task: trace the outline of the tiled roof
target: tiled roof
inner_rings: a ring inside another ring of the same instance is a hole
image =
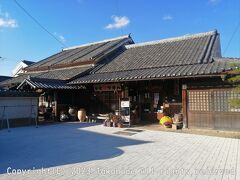
[[[30,65],[36,62],[26,60],[22,60],[22,62],[29,66]]]
[[[29,66],[25,70],[26,72],[10,80],[3,81],[0,86],[4,86],[11,87],[21,83],[25,79],[29,76],[33,77],[42,78],[56,79],[61,80],[69,80],[78,76],[88,71],[93,68],[93,64],[98,61],[107,54],[124,45],[133,43],[133,41],[129,35],[125,36],[114,38],[92,43],[74,47],[64,49],[60,52],[45,59]],[[73,64],[78,62],[84,62],[81,64]]]
[[[80,67],[70,68],[55,70],[51,70],[47,72],[44,72],[37,76],[35,77],[42,78],[56,79],[63,80],[68,80],[85,72],[91,69],[92,68],[94,67],[90,66],[82,66]]]
[[[197,34],[179,37],[144,43],[134,44],[125,46],[126,50],[122,52],[109,63],[104,66],[95,73],[114,72],[132,70],[136,70],[148,68],[157,68],[169,66],[175,66],[195,64],[202,63],[208,63],[212,61],[212,56],[216,56],[217,53],[214,47],[216,46],[218,39],[218,34],[215,30],[210,32]]]
[[[67,48],[60,52],[40,61],[26,68],[27,71],[36,68],[45,67],[49,67],[58,65],[63,64],[68,64],[81,62],[85,62],[89,60],[95,60],[99,57],[103,55],[113,49],[116,48],[121,45],[128,44],[132,41],[131,37],[127,35],[128,36],[123,36],[116,38],[92,43],[79,46],[76,46],[71,48]]]
[[[7,80],[12,78],[13,77],[5,76],[0,76],[0,82]]]
[[[25,73],[23,74],[6,81],[1,82],[0,84],[2,85],[15,84],[19,84],[27,78],[28,78],[28,76],[40,78],[46,79],[46,78],[50,79],[67,80],[68,80],[81,74],[84,73],[92,68],[92,66],[86,66],[82,67],[79,67],[69,68],[57,70],[53,70],[45,72],[27,73]]]
[[[126,45],[124,49],[104,62],[97,66],[87,75],[77,78],[69,84],[103,82],[122,81],[129,80],[162,78],[185,77],[192,76],[215,75],[233,69],[231,61],[240,62],[240,61],[235,61],[238,59],[221,58],[221,52],[219,38],[219,34],[215,31],[208,32],[191,35],[187,35],[179,37],[143,43]],[[215,58],[216,55],[219,58]]]
[[[215,30],[210,32],[195,34],[143,43],[131,44],[133,42],[130,36],[126,36],[65,49],[61,52],[32,65],[28,67],[33,68],[36,67],[47,67],[45,71],[34,70],[32,73],[28,72],[20,76],[4,82],[1,84],[11,84],[24,82],[31,83],[32,86],[42,88],[70,88],[65,83],[72,84],[105,82],[124,81],[129,81],[151,79],[180,78],[202,76],[217,76],[234,69],[232,62],[239,63],[239,59],[222,58],[221,53],[219,35]],[[63,67],[59,68],[62,63],[73,65],[76,62],[88,62],[89,58],[94,63],[82,65],[82,64],[77,67]],[[100,58],[105,54],[109,55],[105,58]],[[30,82],[28,76],[31,75]],[[50,78],[50,82],[45,80]]]
[[[152,68],[138,69],[122,71],[113,72],[99,73],[95,73],[87,75],[86,75],[75,80],[70,82],[69,84],[77,84],[94,83],[111,82],[122,81],[126,81],[145,80],[150,79],[154,80],[155,79],[178,78],[204,76],[218,75],[227,71],[229,71],[234,69],[238,67],[240,67],[240,59],[235,59],[235,61],[231,60],[221,60],[218,58],[219,59],[211,63],[201,64],[186,65],[162,67],[156,68]],[[238,65],[234,64],[238,62]]]
[[[18,89],[22,89],[20,88],[27,84],[31,86],[34,89],[85,89],[85,86],[81,85],[75,86],[71,86],[66,83],[66,81],[62,80],[52,79],[34,78],[27,78],[16,88]]]
[[[0,82],[0,86],[11,86],[15,84],[19,84],[31,74],[27,73],[25,74],[23,74],[16,77],[14,77],[10,79]],[[42,73],[32,73],[31,76],[34,77],[41,74]]]

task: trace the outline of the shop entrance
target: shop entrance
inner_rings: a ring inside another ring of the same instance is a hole
[[[140,95],[140,99],[141,121],[146,122],[156,122],[156,118],[154,116],[153,99],[152,94],[151,92],[145,92]]]

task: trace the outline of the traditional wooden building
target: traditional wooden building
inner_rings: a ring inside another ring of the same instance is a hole
[[[97,67],[99,63],[110,56],[113,52],[118,51],[123,46],[134,42],[129,35],[101,41],[64,49],[62,51],[44,59],[25,68],[23,73],[17,77],[12,78],[1,83],[1,86],[5,88],[31,91],[35,91],[39,92],[40,96],[39,102],[40,110],[44,111],[48,108],[52,109],[56,120],[58,120],[59,115],[62,110],[66,111],[70,107],[83,107],[87,109],[87,111],[93,113],[97,107],[96,103],[91,101],[93,99],[92,94],[92,89],[83,85],[69,85],[68,83],[75,79],[88,73]]]
[[[39,90],[52,94],[57,116],[60,109],[66,105],[74,105],[78,107],[84,107],[88,113],[100,113],[113,112],[120,109],[120,99],[126,99],[130,100],[130,111],[132,123],[138,123],[142,121],[156,122],[158,112],[164,109],[168,114],[172,116],[176,113],[184,113],[184,127],[195,128],[230,129],[233,130],[240,129],[240,109],[233,108],[229,104],[229,100],[233,98],[240,98],[240,95],[233,91],[233,85],[229,84],[226,80],[239,65],[240,59],[234,58],[225,58],[221,56],[220,39],[220,34],[216,31],[196,34],[166,39],[157,41],[135,44],[130,36],[126,36],[71,48],[65,49],[61,52],[56,54],[26,68],[23,75],[2,83],[9,86],[13,85],[19,89]]]

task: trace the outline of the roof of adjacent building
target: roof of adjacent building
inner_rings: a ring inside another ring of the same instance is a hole
[[[30,65],[36,62],[26,60],[22,60],[23,63],[29,66]]]
[[[12,85],[19,84],[29,77],[36,78],[48,79],[63,80],[67,81],[68,80],[88,71],[88,70],[92,69],[92,67],[91,65],[87,65],[85,66],[77,67],[58,69],[60,70],[52,70],[40,72],[35,72],[25,73],[13,78],[0,83],[2,85]]]
[[[7,80],[12,78],[13,77],[7,76],[0,76],[0,82]]]

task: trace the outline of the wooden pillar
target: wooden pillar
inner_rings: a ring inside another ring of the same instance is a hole
[[[55,103],[54,101],[55,106],[54,109],[55,107],[54,112],[55,112],[54,115],[56,119],[60,118],[58,116],[59,112],[58,114],[58,98],[57,91],[54,91],[54,99]]]
[[[183,124],[184,128],[188,128],[188,123],[187,108],[187,87],[188,86],[184,85],[182,87],[182,101],[183,115]]]

